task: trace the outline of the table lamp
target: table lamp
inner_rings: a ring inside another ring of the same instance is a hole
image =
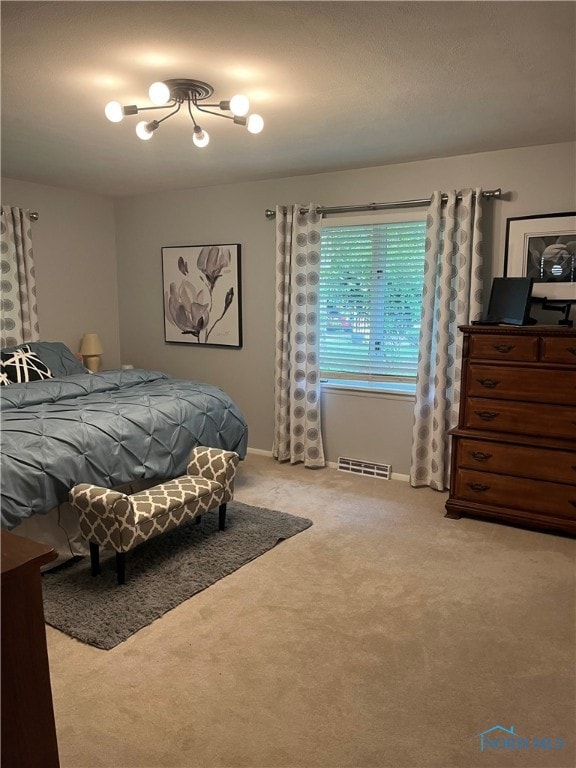
[[[97,334],[95,333],[87,333],[83,335],[80,347],[80,353],[83,358],[83,363],[91,372],[96,373],[100,368],[100,357],[103,351],[101,343]]]

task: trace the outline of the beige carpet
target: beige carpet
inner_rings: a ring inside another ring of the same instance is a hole
[[[399,482],[358,478],[332,470],[315,470],[279,465],[267,457],[251,456],[241,465],[237,499],[311,518],[315,525],[189,600],[110,651],[94,649],[48,627],[48,643],[62,768],[447,768],[573,767],[575,727],[575,542],[567,538],[466,519],[456,521],[443,518],[445,495]],[[478,734],[495,725],[511,728],[531,745],[522,751],[481,752]],[[547,751],[533,747],[533,738],[565,739],[565,749]]]

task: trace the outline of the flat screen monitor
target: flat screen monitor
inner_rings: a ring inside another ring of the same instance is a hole
[[[485,321],[489,323],[502,323],[520,326],[533,324],[535,321],[530,318],[530,308],[533,279],[525,277],[504,277],[493,279],[488,309]]]

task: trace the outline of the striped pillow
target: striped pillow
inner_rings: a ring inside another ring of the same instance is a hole
[[[22,345],[16,350],[8,352],[2,352],[1,367],[1,373],[6,375],[10,382],[15,383],[19,383],[35,381],[54,378],[50,370],[31,349],[29,345]]]

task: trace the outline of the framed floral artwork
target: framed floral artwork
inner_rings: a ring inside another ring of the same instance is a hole
[[[534,281],[532,295],[557,300],[576,299],[576,213],[568,212],[507,218],[504,276],[517,276],[532,277]]]
[[[211,244],[207,245],[169,246],[162,248],[165,341],[209,346],[242,348],[241,299],[241,267],[240,262],[241,248],[239,244]]]

